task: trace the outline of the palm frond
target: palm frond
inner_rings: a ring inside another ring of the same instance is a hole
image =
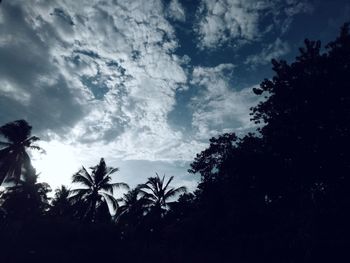
[[[118,183],[114,183],[110,184],[113,188],[118,189],[123,189],[128,190],[130,189],[129,185],[125,183],[120,182]]]
[[[160,179],[158,175],[157,177],[152,177],[148,178],[148,182],[147,180],[146,185],[150,185],[149,187],[155,194],[159,193],[159,183]]]
[[[102,179],[100,178],[101,179],[96,179],[96,177],[94,173],[93,172],[94,179],[95,177],[95,182],[97,182],[97,186],[100,188],[102,188],[105,186],[103,185],[107,185],[111,183],[109,182],[113,179],[108,175],[105,175]]]
[[[91,176],[83,166],[79,171],[72,176],[72,182],[75,183],[80,183],[89,187],[91,187],[94,183],[94,182]]]
[[[108,167],[107,169],[107,173],[105,174],[110,175],[120,170],[119,169],[119,168]]]
[[[81,171],[83,171],[85,177],[87,177],[91,182],[95,182],[94,178],[92,176],[86,169],[83,165]]]
[[[77,194],[76,194],[68,197],[67,200],[72,204],[85,203],[90,199],[89,196],[89,192],[84,193],[82,192]]]
[[[11,146],[11,143],[0,141],[0,146],[5,146],[6,147]]]
[[[88,180],[89,179],[84,176],[80,174],[77,174],[73,177],[72,182],[75,183],[79,183],[86,186],[91,187],[93,183]]]
[[[158,180],[159,182],[158,181],[159,185],[159,189],[163,189],[163,186],[165,178],[165,174],[164,174],[161,180]],[[159,179],[159,175],[157,173],[157,175]]]
[[[106,202],[109,207],[112,206],[112,210],[111,208],[110,211],[113,211],[114,214],[116,210],[117,210],[119,206],[118,201],[114,196],[109,194],[110,193],[103,192],[99,193],[103,196],[106,201]]]
[[[165,191],[169,185],[174,178],[174,176],[171,176],[166,184],[164,188]]]
[[[177,194],[181,193],[185,193],[187,190],[187,188],[183,186],[182,187],[170,189],[164,196],[164,198],[165,200],[176,195]]]
[[[99,164],[95,166],[90,168],[91,170],[92,168],[92,175],[94,179],[95,183],[99,185],[102,180],[103,182],[103,178],[104,180],[107,173],[107,168],[106,164],[103,157],[102,159],[101,157]]]
[[[155,201],[150,198],[145,197],[147,196],[142,196],[137,202],[142,206],[148,206],[152,204],[153,203],[155,203],[153,202]]]
[[[147,192],[141,189],[140,192],[142,195],[142,197],[150,200],[155,201],[157,200],[157,196],[156,196],[153,194]]]
[[[90,192],[91,192],[91,190],[86,188],[77,188],[79,189],[75,189],[69,190],[69,198],[71,198],[78,195],[81,196],[82,196]]]
[[[30,149],[37,150],[41,152],[42,153],[46,153],[46,151],[44,149],[37,145],[32,145],[28,146]]]
[[[120,189],[122,189],[129,190],[129,186],[125,183],[111,183],[113,184],[108,184],[101,186],[100,190],[106,191],[107,192],[111,194],[113,194],[115,190]]]
[[[0,150],[0,157],[2,158],[8,154],[9,154],[10,150],[11,152],[11,147],[6,147],[1,149]]]
[[[30,142],[30,143],[35,142],[40,140],[40,138],[36,136],[31,136],[31,137],[25,140],[25,141]]]
[[[0,127],[0,134],[2,134],[9,142],[14,143],[20,143],[24,141],[30,136],[32,127],[24,120],[18,120],[6,124]]]
[[[157,196],[158,194],[158,193],[157,189],[154,189],[154,187],[150,187],[153,186],[152,183],[151,186],[147,184],[146,182],[146,184],[142,184],[138,186],[140,190],[145,189],[146,189],[150,190],[153,194],[153,195]],[[144,191],[143,191],[141,192],[148,193]],[[157,186],[155,187],[157,188]]]

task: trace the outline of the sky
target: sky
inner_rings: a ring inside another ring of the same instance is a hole
[[[250,120],[249,109],[261,100],[251,90],[264,79],[272,76],[270,60],[274,58],[292,61],[306,37],[326,43],[335,38],[343,22],[350,21],[350,2],[343,0],[146,0],[3,0],[0,5],[0,125],[19,119],[26,119],[33,127],[33,134],[41,138],[40,145],[47,153],[32,152],[32,161],[40,176],[40,180],[48,182],[53,189],[62,184],[70,185],[71,176],[82,166],[89,167],[97,164],[103,156],[108,166],[121,168],[113,180],[126,182],[133,186],[144,182],[157,171],[160,175],[175,176],[174,186],[186,185],[192,191],[196,186],[199,177],[186,172],[197,153],[207,148],[210,137],[226,132],[234,132],[241,135],[256,128]]]

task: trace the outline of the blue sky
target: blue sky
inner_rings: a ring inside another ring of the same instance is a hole
[[[256,128],[249,120],[249,109],[260,100],[252,92],[252,88],[271,75],[270,59],[275,58],[291,61],[295,56],[305,37],[322,40],[324,44],[335,37],[341,24],[350,19],[350,4],[341,0],[328,1],[324,0],[173,0],[169,1],[65,0],[4,0],[0,5],[0,124],[19,119],[25,119],[33,125],[33,133],[41,137],[46,154],[33,153],[33,162],[41,176],[41,180],[49,182],[54,188],[63,183],[68,184],[71,176],[81,165],[90,166],[96,164],[102,156],[109,165],[121,168],[117,180],[123,180],[133,185],[140,183],[156,172],[175,176],[175,184],[184,184],[193,189],[198,178],[187,173],[188,166],[196,154],[207,147],[209,138],[224,132],[232,131],[243,134]]]

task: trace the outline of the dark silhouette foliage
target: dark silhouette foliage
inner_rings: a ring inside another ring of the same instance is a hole
[[[285,61],[272,61],[275,76],[271,79],[266,79],[254,92],[258,95],[267,98],[252,109],[252,120],[263,125],[256,134],[249,134],[238,140],[234,134],[227,134],[211,139],[210,147],[197,156],[189,172],[202,174],[198,195],[200,207],[205,209],[199,212],[204,215],[206,209],[210,208],[205,215],[211,222],[212,230],[208,235],[208,240],[218,240],[222,247],[230,243],[238,245],[237,252],[250,251],[239,255],[225,255],[229,258],[246,261],[255,261],[261,258],[270,262],[309,262],[327,258],[342,257],[341,248],[349,242],[349,228],[346,222],[350,219],[348,209],[350,202],[349,186],[350,153],[347,146],[349,140],[350,108],[349,86],[350,80],[350,42],[349,28],[347,24],[342,27],[340,36],[334,41],[327,45],[325,52],[321,53],[321,42],[305,40],[305,47],[300,49],[300,54],[293,63],[289,64]],[[266,242],[263,249],[254,245],[265,240],[271,240]],[[218,212],[213,216],[208,212],[214,209]],[[246,248],[241,246],[248,241]]]
[[[123,202],[122,203],[122,205],[118,207],[116,218],[117,221],[124,221],[128,223],[134,223],[136,224],[141,221],[142,217],[147,213],[148,209],[152,202],[151,200],[147,198],[143,192],[142,193],[138,187],[128,191],[128,192],[124,194],[122,198],[117,201]]]
[[[139,192],[143,194],[143,198],[147,199],[150,204],[150,208],[151,212],[156,214],[160,217],[163,216],[169,203],[169,199],[180,193],[186,192],[186,187],[180,187],[176,188],[170,187],[170,184],[174,178],[172,175],[166,182],[165,179],[165,174],[161,179],[156,172],[156,177],[149,177],[146,183],[138,186]]]
[[[0,146],[3,146],[0,151],[0,186],[6,179],[13,180],[20,180],[23,173],[32,169],[30,161],[30,157],[26,151],[26,148],[41,150],[39,146],[32,144],[40,139],[35,136],[31,136],[31,131],[32,127],[24,120],[18,120],[13,122],[6,124],[0,127],[0,135],[4,137],[8,141],[0,141]]]
[[[74,211],[78,208],[74,206],[72,200],[69,199],[71,193],[69,189],[66,186],[62,185],[61,187],[55,190],[55,194],[51,202],[50,215],[57,218],[60,217],[64,217],[73,218],[76,213],[76,211]]]
[[[23,178],[19,181],[10,181],[5,188],[1,194],[2,207],[6,213],[6,218],[13,220],[23,220],[27,218],[39,217],[45,215],[48,211],[50,207],[49,203],[49,199],[47,195],[51,190],[50,186],[46,183],[41,183],[37,182],[38,175],[36,174],[34,169],[29,172],[23,173]]]
[[[119,188],[128,189],[128,185],[124,183],[112,183],[112,174],[118,171],[118,168],[107,167],[103,158],[101,158],[100,163],[96,166],[89,168],[93,171],[90,174],[83,166],[72,178],[72,182],[81,186],[81,188],[76,188],[70,191],[71,195],[70,199],[73,203],[80,204],[84,207],[85,206],[83,217],[94,222],[97,218],[97,213],[104,214],[109,210],[113,214],[118,207],[118,200],[114,196],[114,191]]]

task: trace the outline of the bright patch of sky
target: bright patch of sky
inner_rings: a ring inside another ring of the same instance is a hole
[[[89,167],[98,163],[100,158],[104,156],[108,165],[121,168],[115,181],[126,181],[133,186],[144,181],[155,173],[175,176],[175,185],[185,184],[194,190],[198,178],[187,173],[189,164],[197,154],[208,145],[209,138],[224,132],[233,131],[242,134],[255,128],[249,119],[249,109],[260,100],[252,92],[252,88],[271,75],[270,62],[272,58],[292,60],[305,37],[329,41],[337,34],[339,26],[350,18],[350,6],[346,1],[296,0],[175,0],[167,1],[57,0],[3,0],[0,6],[0,124],[19,119],[26,119],[33,127],[33,133],[42,138],[41,146],[46,150],[46,154],[33,153],[33,164],[41,175],[41,180],[48,182],[54,188],[62,184],[69,184],[71,176],[82,165]]]

